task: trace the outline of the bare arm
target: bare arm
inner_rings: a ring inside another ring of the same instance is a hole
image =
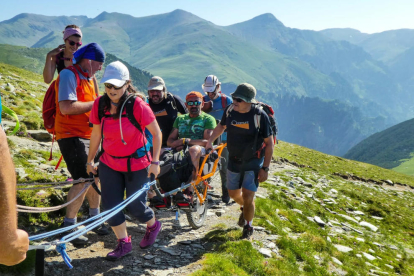
[[[52,81],[56,70],[56,55],[60,53],[64,48],[66,44],[64,44],[60,45],[51,51],[47,54],[44,68],[43,73],[44,82],[48,84]]]
[[[206,151],[207,149],[211,149],[213,148],[212,143],[221,135],[222,135],[226,128],[226,126],[219,123],[213,131],[210,138],[208,140],[206,146]]]
[[[94,101],[86,102],[75,101],[67,100],[63,100],[65,101],[60,101],[59,104],[60,112],[64,115],[73,115],[82,114],[91,111]]]
[[[191,146],[198,145],[204,147],[205,147],[208,141],[208,140],[211,136],[213,132],[213,130],[211,129],[206,129],[205,131],[204,129],[204,134],[203,139],[188,139],[190,147]]]
[[[101,125],[94,124],[93,127],[90,140],[89,150],[87,162],[89,163],[94,162],[94,159],[98,151],[100,142],[101,142]],[[87,165],[87,174],[91,173],[96,174],[96,171],[94,167],[90,165]]]
[[[179,146],[183,145],[183,139],[178,139],[178,129],[174,128],[173,129],[170,134],[167,140],[167,146],[170,147],[175,148]]]
[[[146,127],[152,135],[153,137],[153,161],[159,161],[159,157],[161,148],[162,140],[162,134],[158,124],[156,120],[153,120],[150,124],[146,126]],[[151,164],[148,171],[148,176],[150,176],[150,174],[154,174],[155,177],[157,177],[160,171],[160,166],[158,165]]]
[[[263,167],[269,167],[273,153],[274,144],[273,139],[273,135],[270,136],[264,139],[265,147],[265,155],[264,160]],[[261,169],[259,172],[258,178],[259,182],[263,182],[267,180],[268,177],[268,173]]]
[[[0,226],[0,264],[4,264],[9,266],[17,264],[23,261],[26,257],[26,253],[29,246],[29,242],[28,235],[25,231],[17,229],[16,200],[16,178],[14,166],[10,154],[5,133],[0,128],[0,211],[1,221]]]

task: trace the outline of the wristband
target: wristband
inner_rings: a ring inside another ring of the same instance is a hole
[[[90,162],[86,163],[87,167],[89,165],[94,166],[94,162]]]
[[[151,164],[155,165],[159,165],[160,163],[160,161],[152,161]]]
[[[187,139],[183,138],[183,145],[185,145],[186,140]]]

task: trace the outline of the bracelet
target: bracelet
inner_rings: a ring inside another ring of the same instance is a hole
[[[151,164],[155,165],[159,165],[160,163],[160,161],[152,161]]]
[[[185,145],[186,139],[187,138],[183,138],[183,145]]]
[[[90,162],[86,163],[86,165],[89,165],[94,166],[94,162]]]

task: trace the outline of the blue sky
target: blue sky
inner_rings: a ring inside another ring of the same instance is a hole
[[[247,20],[264,13],[271,13],[287,27],[303,29],[320,30],[328,28],[353,28],[368,33],[372,33],[395,29],[407,28],[414,29],[414,0],[285,0],[203,0],[118,0],[113,1],[103,0],[81,0],[52,1],[34,0],[17,0],[11,1],[3,0],[0,5],[0,21],[9,19],[20,13],[33,13],[47,15],[85,15],[92,18],[104,11],[125,13],[138,17],[169,12],[178,9],[183,9],[218,25],[229,25]]]

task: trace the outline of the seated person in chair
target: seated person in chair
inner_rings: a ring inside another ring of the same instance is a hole
[[[186,105],[189,111],[189,114],[180,115],[176,119],[173,125],[173,129],[170,134],[167,141],[168,146],[178,151],[182,150],[187,145],[189,148],[189,153],[195,169],[193,173],[193,180],[198,175],[199,163],[200,158],[205,152],[204,148],[216,125],[215,118],[201,111],[203,104],[203,95],[199,92],[192,91],[186,95]]]

